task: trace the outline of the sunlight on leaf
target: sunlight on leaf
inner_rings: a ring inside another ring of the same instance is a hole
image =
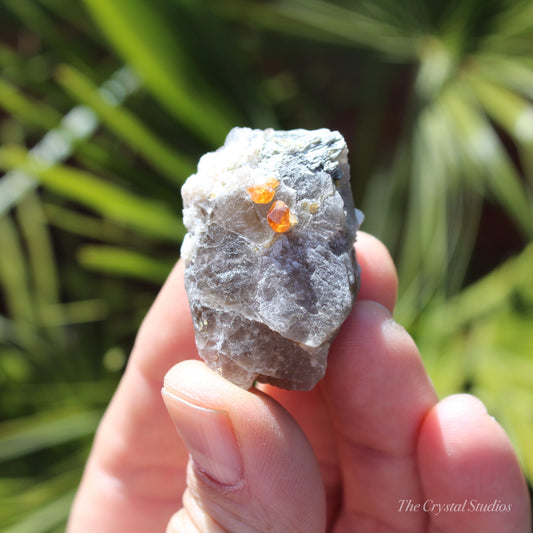
[[[108,39],[135,69],[147,85],[166,107],[181,122],[188,126],[203,138],[217,146],[221,144],[225,136],[236,120],[218,100],[216,93],[202,84],[202,91],[198,92],[198,80],[194,80],[194,71],[190,68],[187,54],[190,44],[181,42],[178,35],[168,24],[156,6],[143,0],[84,0],[89,10]]]
[[[75,491],[71,490],[66,494],[51,501],[42,507],[35,510],[24,517],[13,526],[4,529],[4,533],[47,533],[56,526],[61,525],[62,530],[65,527],[68,514],[74,497]]]
[[[106,125],[132,147],[140,152],[145,159],[151,163],[153,167],[171,179],[173,183],[182,184],[185,178],[195,171],[195,165],[190,158],[178,153],[152,132],[134,115],[118,105],[115,101],[111,102],[102,90],[98,90],[87,78],[73,68],[63,65],[58,69],[57,74],[58,81],[82,103],[92,108]]]
[[[17,147],[5,147],[0,149],[0,165],[8,169],[17,168],[37,177],[41,183],[53,191],[70,198],[94,210],[111,219],[149,235],[176,242],[183,236],[185,232],[181,221],[163,204],[154,200],[144,199],[84,171],[65,166],[57,165],[49,166],[35,157],[27,156],[25,151]]]
[[[27,454],[86,436],[91,435],[95,430],[101,415],[101,411],[83,411],[75,413],[64,411],[55,412],[51,411],[3,423],[0,429],[0,462],[22,457]]]
[[[30,124],[34,124],[44,129],[51,129],[57,125],[61,117],[54,109],[49,107],[42,103],[33,102],[21,94],[19,90],[0,78],[0,106],[6,111],[21,120]]]
[[[14,224],[9,217],[2,217],[0,221],[0,281],[5,294],[5,302],[10,313],[13,318],[22,322],[35,322],[34,304],[29,285],[28,263],[20,241],[18,233]]]
[[[110,246],[99,246],[94,245],[82,247],[78,253],[78,259],[83,266],[90,269],[115,275],[129,277],[152,282],[158,285],[162,284],[168,275],[172,267],[172,263],[166,264],[160,260],[156,260],[149,256],[129,250]]]

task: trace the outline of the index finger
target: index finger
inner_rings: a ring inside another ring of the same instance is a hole
[[[131,360],[145,376],[155,382],[157,396],[165,374],[174,365],[184,360],[197,357],[197,351],[194,338],[193,325],[184,284],[184,262],[180,259],[173,269],[145,318],[138,333],[133,351],[131,355]]]

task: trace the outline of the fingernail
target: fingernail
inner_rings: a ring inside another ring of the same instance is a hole
[[[230,418],[227,412],[222,410],[214,410],[197,405],[163,388],[162,392],[165,403],[180,435],[196,467],[215,482],[222,485],[233,485],[242,479],[243,473],[243,461],[238,447]]]

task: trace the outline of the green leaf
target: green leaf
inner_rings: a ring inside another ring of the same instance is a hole
[[[51,529],[59,525],[64,528],[75,493],[73,490],[53,500],[30,513],[15,524],[3,530],[6,533],[49,533]]]
[[[134,251],[116,247],[91,245],[82,247],[78,253],[78,259],[84,267],[101,272],[114,275],[133,278],[151,282],[159,285],[163,283],[172,268],[172,264],[151,257]]]
[[[464,290],[445,305],[437,306],[427,313],[420,325],[419,330],[430,338],[446,338],[462,332],[469,324],[501,309],[511,300],[512,295],[519,291],[529,290],[533,282],[533,271],[530,267],[533,263],[533,244],[529,244],[517,257],[507,260],[504,264]]]
[[[0,462],[15,459],[40,450],[91,435],[95,430],[101,416],[101,412],[88,410],[74,413],[63,410],[54,412],[52,411],[17,419],[13,421],[5,422],[0,430]]]
[[[58,69],[57,74],[58,81],[76,98],[82,103],[92,108],[103,122],[116,134],[120,137],[131,147],[136,150],[157,170],[169,178],[173,183],[182,184],[186,178],[195,171],[195,165],[190,158],[178,153],[159,138],[143,124],[141,120],[132,113],[110,100],[111,96],[106,97],[103,88],[97,89],[83,74],[69,66],[63,65]]]
[[[20,227],[26,243],[36,300],[36,304],[40,309],[42,315],[43,306],[58,303],[60,295],[59,279],[50,235],[47,226],[43,208],[40,199],[36,193],[32,191],[26,195],[22,201],[18,203],[16,212]]]
[[[21,244],[20,240],[16,227],[9,216],[0,218],[0,285],[3,288],[5,296],[5,302],[10,314],[14,319],[23,322],[35,322],[35,317],[33,296],[30,290],[27,260]]]
[[[132,237],[126,230],[110,220],[84,214],[72,209],[65,208],[48,202],[44,207],[48,223],[56,227],[68,232],[95,240],[111,243],[124,243],[129,241],[133,241]],[[138,236],[134,236],[135,240],[138,240]]]
[[[493,128],[477,106],[468,87],[461,84],[457,84],[454,91],[448,91],[453,94],[453,98],[448,98],[446,104],[450,115],[450,119],[454,122],[457,140],[461,143],[463,155],[466,161],[465,173],[473,182],[477,179],[479,184],[485,183],[497,201],[501,203],[508,213],[517,223],[525,235],[533,236],[533,220],[532,199],[526,188],[522,186],[522,181],[515,166],[507,154],[501,142]]]
[[[179,121],[187,126],[204,139],[216,146],[220,145],[230,128],[234,126],[236,119],[214,90],[199,79],[193,67],[195,58],[189,55],[193,43],[182,41],[171,20],[165,20],[163,4],[138,0],[84,0],[85,4],[105,35],[121,55],[131,64],[153,93]]]
[[[411,27],[408,32],[398,23],[399,19],[390,16],[392,10],[395,15],[399,15],[403,22],[409,21],[409,17],[401,17],[402,9],[393,10],[394,4],[387,9],[375,9],[374,3],[364,3],[352,9],[320,0],[288,0],[276,2],[254,2],[239,0],[221,0],[214,6],[223,16],[275,31],[308,38],[314,41],[319,40],[331,43],[376,49],[397,58],[414,58],[417,38],[423,33],[413,32]]]
[[[449,252],[448,248],[447,191],[447,162],[443,156],[446,133],[442,131],[442,117],[438,106],[427,106],[421,114],[415,129],[413,148],[412,182],[410,192],[409,207],[406,214],[406,226],[401,258],[399,264],[399,277],[402,283],[401,291],[402,295],[397,312],[403,324],[410,324],[423,307],[444,288],[443,280],[446,274]]]
[[[17,517],[17,524],[38,508],[63,495],[67,492],[71,492],[73,486],[79,483],[81,472],[78,461],[80,453],[67,454],[66,459],[61,460],[50,466],[47,478],[36,483],[24,478],[5,478],[0,481],[0,496],[3,504],[0,508],[0,527],[5,517]]]
[[[529,102],[512,91],[497,84],[489,81],[478,76],[470,76],[469,82],[473,88],[476,95],[490,116],[503,128],[519,143],[526,143],[533,149],[533,105]]]
[[[60,165],[49,166],[35,156],[31,157],[21,148],[12,146],[0,148],[0,166],[7,168],[18,168],[38,178],[43,185],[57,193],[84,205],[105,216],[130,228],[161,239],[176,242],[185,235],[185,230],[178,216],[169,211],[165,204],[148,199],[144,199],[84,171]]]
[[[26,97],[15,87],[0,78],[0,106],[9,113],[25,123],[34,124],[44,129],[51,129],[58,125],[61,115],[51,108],[41,102],[35,102]]]
[[[44,327],[54,327],[84,323],[99,321],[103,320],[109,316],[109,309],[105,302],[101,300],[93,299],[57,304],[47,305],[44,309],[42,322]]]
[[[493,54],[480,54],[476,56],[474,66],[472,72],[473,76],[478,74],[487,79],[504,86],[514,91],[517,91],[529,97],[533,97],[533,58],[529,57],[515,56],[509,56],[495,53]]]

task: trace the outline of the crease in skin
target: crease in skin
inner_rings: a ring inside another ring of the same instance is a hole
[[[179,402],[186,404],[192,408],[207,412],[213,413],[217,413],[229,416],[229,414],[227,410],[209,408],[198,404],[194,402],[190,399],[170,391],[165,386],[161,389],[161,393]]]
[[[187,489],[184,493],[183,498],[183,507],[182,512],[186,512],[189,516],[194,525],[200,533],[206,532],[211,533],[229,533],[223,526],[211,517],[199,503],[191,490]],[[180,531],[176,531],[176,533],[181,533]]]

